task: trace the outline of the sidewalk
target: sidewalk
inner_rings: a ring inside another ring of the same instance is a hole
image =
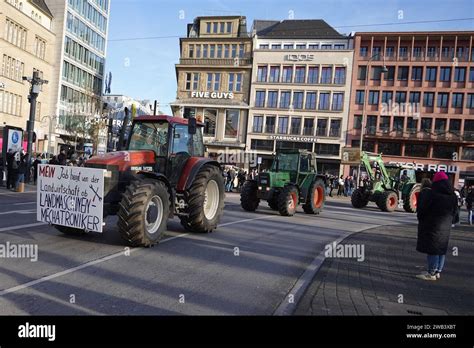
[[[452,233],[444,272],[439,280],[430,282],[416,279],[415,275],[420,273],[425,269],[426,256],[416,251],[417,225],[404,225],[402,226],[387,226],[369,230],[350,236],[342,244],[359,244],[365,246],[365,260],[359,263],[356,259],[338,258],[326,259],[312,283],[298,305],[295,315],[474,315],[474,226],[463,225],[455,228]],[[453,256],[453,250],[457,246],[458,256]]]

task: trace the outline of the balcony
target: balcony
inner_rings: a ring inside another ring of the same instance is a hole
[[[228,58],[230,59],[224,58],[180,58],[180,65],[203,66],[226,66],[231,67],[252,66],[252,58]]]
[[[379,138],[397,140],[428,141],[453,142],[457,143],[462,142],[474,142],[474,131],[467,131],[462,134],[458,131],[432,132],[414,129],[407,129],[403,130],[397,129],[391,129],[376,130],[375,127],[368,127],[365,133],[365,137],[369,139],[377,139]],[[349,135],[360,137],[360,129],[353,129],[349,131]]]

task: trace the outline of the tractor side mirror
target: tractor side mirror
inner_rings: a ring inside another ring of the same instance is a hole
[[[191,136],[192,135],[196,134],[197,130],[197,122],[196,118],[192,117],[188,119],[188,132]]]

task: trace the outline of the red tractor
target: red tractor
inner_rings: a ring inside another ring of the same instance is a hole
[[[168,116],[141,116],[134,119],[128,139],[125,151],[113,152],[100,157],[94,157],[87,162],[87,167],[106,170],[104,193],[104,215],[118,215],[118,226],[121,236],[132,246],[150,246],[159,242],[165,232],[168,218],[178,216],[185,229],[190,232],[207,233],[216,229],[224,208],[224,179],[218,162],[205,158],[201,124],[197,124],[194,118],[190,120]],[[81,234],[87,231],[60,226],[54,226],[65,234]]]

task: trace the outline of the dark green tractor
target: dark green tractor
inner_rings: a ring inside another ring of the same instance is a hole
[[[316,155],[305,150],[279,150],[274,161],[270,171],[259,173],[256,180],[249,180],[245,182],[241,192],[241,205],[244,210],[252,212],[258,208],[261,200],[267,201],[271,209],[278,211],[283,216],[293,216],[298,205],[302,204],[304,212],[308,214],[319,214],[324,208],[326,193],[326,181],[324,176],[317,174]]]
[[[408,212],[415,213],[417,209],[417,203],[419,194],[421,189],[420,184],[417,183],[415,170],[409,166],[403,166],[396,164],[385,165],[381,154],[363,152],[361,155],[361,168],[365,169],[366,177],[363,181],[363,185],[354,191],[351,198],[353,207],[358,208],[364,208],[370,202],[375,202],[379,209],[386,212],[393,212],[399,207]]]

